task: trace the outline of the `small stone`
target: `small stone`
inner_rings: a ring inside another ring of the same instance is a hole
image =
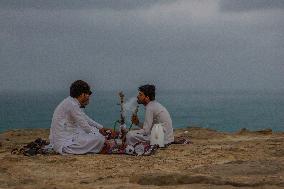
[[[268,135],[272,134],[272,129],[268,128],[269,129],[265,129],[257,131],[256,132],[261,134]]]

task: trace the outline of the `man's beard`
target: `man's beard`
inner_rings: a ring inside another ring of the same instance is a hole
[[[138,98],[137,101],[138,104],[143,104],[143,102],[141,102]]]
[[[81,104],[80,108],[84,108],[89,104],[89,100],[86,101],[82,103],[84,104]]]

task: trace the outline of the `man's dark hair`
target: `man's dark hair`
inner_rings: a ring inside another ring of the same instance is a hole
[[[80,80],[76,80],[78,81],[73,82],[70,87],[70,96],[74,98],[78,97],[83,93],[89,94],[91,95],[92,93],[90,89],[90,87],[87,82]]]
[[[149,97],[150,101],[156,100],[155,99],[155,86],[153,85],[148,84],[146,85],[141,86],[137,89],[140,91],[144,93],[144,95]]]

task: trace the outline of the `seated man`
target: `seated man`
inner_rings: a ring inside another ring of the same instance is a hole
[[[129,131],[126,136],[126,143],[130,145],[134,145],[139,142],[150,142],[150,138],[151,130],[154,124],[161,123],[163,123],[164,131],[164,144],[166,145],[172,143],[174,140],[173,130],[172,125],[172,121],[169,113],[166,108],[156,101],[155,100],[155,86],[153,85],[145,85],[139,87],[139,92],[137,98],[137,102],[144,105],[146,109],[145,112],[145,119],[143,124],[140,123],[138,117],[136,116],[132,116],[132,120],[133,124],[137,125],[142,129],[138,130]]]
[[[103,126],[90,118],[83,112],[82,107],[85,107],[89,102],[89,98],[92,93],[88,84],[81,80],[76,80],[70,87],[70,96],[64,99],[57,107],[54,112],[51,125],[49,138],[52,145],[55,151],[61,154],[76,154],[95,153],[99,153],[103,149],[105,141],[105,137],[98,131],[103,130]]]

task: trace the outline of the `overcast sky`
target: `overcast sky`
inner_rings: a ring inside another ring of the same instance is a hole
[[[92,87],[101,90],[136,89],[140,85],[146,83],[154,83],[161,89],[272,89],[284,89],[284,0],[278,0],[136,0],[6,0],[0,0],[0,91],[11,90],[50,90],[67,89],[72,81],[82,79],[90,83]]]

